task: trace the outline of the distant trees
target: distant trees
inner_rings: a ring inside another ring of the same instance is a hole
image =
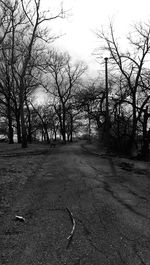
[[[73,118],[75,117],[74,100],[75,94],[80,86],[81,78],[85,72],[87,67],[81,62],[73,64],[70,56],[66,53],[59,53],[55,51],[51,51],[48,55],[46,59],[46,70],[48,74],[48,83],[46,86],[46,90],[51,96],[53,100],[53,104],[54,108],[59,120],[60,130],[64,143],[66,142],[66,137],[68,131],[72,140],[73,122]],[[70,126],[67,125],[69,121]],[[69,132],[68,130],[69,127]]]
[[[106,99],[105,91],[105,87],[103,83],[101,84],[100,85],[92,81],[85,83],[84,88],[85,89],[81,88],[80,92],[76,94],[76,103],[78,107],[78,109],[84,113],[83,118],[87,120],[87,126],[88,138],[90,142],[92,133],[91,131],[93,126],[94,126],[99,136],[99,141],[102,141],[103,135],[103,131],[102,127],[104,127],[105,119],[105,97]]]
[[[34,120],[36,120],[35,129],[37,129],[41,130],[42,140],[43,140],[49,144],[52,139],[54,139],[56,142],[58,127],[58,120],[53,106],[49,105],[48,103],[43,105],[44,106],[35,106],[30,100],[30,104],[35,115]],[[33,124],[33,119],[32,122]]]

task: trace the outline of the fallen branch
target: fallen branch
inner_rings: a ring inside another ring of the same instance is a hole
[[[68,242],[67,247],[68,248],[72,240],[75,230],[76,224],[75,220],[71,211],[66,207],[67,212],[68,211],[72,224],[72,229],[69,236],[67,238]]]

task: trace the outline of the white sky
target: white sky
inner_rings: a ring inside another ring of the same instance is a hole
[[[61,49],[68,50],[71,55],[75,58],[83,60],[89,64],[90,68],[94,68],[99,67],[95,60],[95,58],[92,54],[95,48],[98,47],[98,40],[93,32],[97,29],[101,29],[101,26],[106,26],[109,24],[109,20],[114,20],[115,30],[118,34],[119,37],[124,37],[130,30],[129,26],[133,24],[134,22],[150,20],[150,0],[102,0],[63,0],[65,1],[57,0],[41,0],[44,10],[52,7],[53,11],[57,5],[60,9],[60,3],[63,2],[64,10],[71,9],[70,12],[72,15],[68,19],[56,21],[51,24],[54,32],[64,33],[66,35],[55,41],[55,45],[61,48]]]

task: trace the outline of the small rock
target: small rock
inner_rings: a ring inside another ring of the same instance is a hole
[[[15,221],[25,222],[25,218],[21,216],[17,215],[15,217]]]

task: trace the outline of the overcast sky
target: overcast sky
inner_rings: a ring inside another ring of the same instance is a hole
[[[65,35],[55,42],[55,45],[59,47],[64,50],[68,50],[71,55],[75,58],[84,60],[93,67],[98,67],[98,63],[95,63],[95,59],[92,53],[98,45],[98,40],[93,32],[97,29],[101,29],[101,26],[105,26],[108,25],[110,20],[113,20],[115,26],[115,30],[119,37],[124,37],[128,33],[130,29],[130,25],[137,21],[145,21],[150,20],[150,0],[125,0],[127,1],[119,0],[103,0],[105,1],[97,0],[63,0],[65,1],[57,0],[41,0],[43,4],[43,8],[46,9],[50,8],[54,10],[56,6],[60,7],[60,3],[63,2],[64,10],[70,9],[69,13],[71,14],[68,19],[56,21],[52,24],[54,32],[64,33]]]

